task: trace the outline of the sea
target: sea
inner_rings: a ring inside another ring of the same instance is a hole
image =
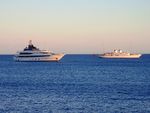
[[[84,55],[67,55],[59,62],[15,62],[12,55],[0,55],[0,113],[150,113],[150,54],[145,54],[139,59],[105,59],[99,58],[94,55]]]

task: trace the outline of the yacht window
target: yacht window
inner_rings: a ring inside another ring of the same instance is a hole
[[[31,53],[19,53],[22,54],[33,54]]]

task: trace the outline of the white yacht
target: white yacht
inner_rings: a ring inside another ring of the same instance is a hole
[[[17,52],[18,53],[14,56],[14,60],[17,61],[58,61],[65,55],[63,54],[59,54],[53,53],[47,50],[41,50],[37,48],[33,45],[31,40],[30,39],[29,44],[23,51]]]
[[[133,53],[124,52],[121,50],[114,50],[113,52],[105,53],[101,55],[99,55],[99,57],[104,58],[139,58],[143,55],[139,54],[131,54]]]

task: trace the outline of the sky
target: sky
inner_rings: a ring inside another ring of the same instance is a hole
[[[71,54],[91,54],[107,52],[111,51],[115,49],[121,49],[125,51],[137,53],[150,53],[150,0],[0,0],[0,54],[13,54],[17,52],[15,51],[21,50],[27,46],[30,39],[34,45],[41,49],[46,49],[50,50],[54,52],[61,52]]]

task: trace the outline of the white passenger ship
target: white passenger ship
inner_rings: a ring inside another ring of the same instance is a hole
[[[114,51],[109,53],[105,53],[101,55],[99,55],[99,57],[104,58],[140,58],[141,56],[141,54],[133,54],[126,52],[121,51],[123,50],[114,50]]]
[[[37,48],[33,45],[31,40],[30,39],[28,47],[26,47],[23,51],[17,52],[18,53],[14,56],[14,60],[17,61],[59,61],[62,57],[63,59],[64,54],[59,54],[53,53],[47,50],[41,50]]]

